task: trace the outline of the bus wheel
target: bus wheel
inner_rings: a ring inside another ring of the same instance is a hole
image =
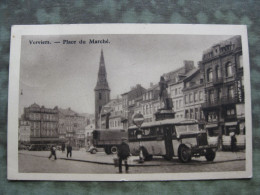
[[[182,145],[179,147],[178,154],[179,160],[184,163],[186,163],[190,161],[191,159],[191,152],[190,148],[186,147],[188,146]]]
[[[111,152],[110,147],[105,147],[104,149],[106,154],[108,155],[112,153]]]
[[[113,154],[117,154],[118,149],[117,148],[116,146],[112,146],[110,149],[111,153]]]
[[[210,148],[211,149],[207,149],[205,156],[205,157],[207,160],[208,161],[213,161],[215,159],[216,153],[217,152],[215,152]]]

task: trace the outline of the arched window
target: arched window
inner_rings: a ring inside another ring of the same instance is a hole
[[[207,78],[208,82],[212,82],[213,77],[212,73],[212,69],[211,68],[207,70]]]
[[[216,79],[220,78],[221,76],[220,68],[217,64],[216,69]]]
[[[226,65],[226,76],[228,77],[232,76],[232,67],[231,62],[228,62]]]

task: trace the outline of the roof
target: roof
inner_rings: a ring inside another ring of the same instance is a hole
[[[172,119],[167,119],[159,121],[156,121],[144,123],[142,124],[141,128],[154,126],[158,126],[170,124],[180,125],[181,124],[192,124],[197,123],[197,120],[189,119],[191,120],[186,119],[176,118]],[[129,129],[134,129],[138,128],[134,125],[132,126],[130,126]]]
[[[234,46],[232,50],[235,50],[236,48],[240,48],[242,47],[241,40],[241,36],[239,35],[235,36],[234,36],[226,40],[220,42],[213,45],[209,48],[203,51],[203,57],[206,53],[207,54],[213,51],[213,48],[217,46],[220,46],[220,48],[230,45],[233,45]]]
[[[128,95],[128,100],[132,100],[133,99],[138,98],[138,97],[143,95],[144,92],[145,94],[146,89],[139,84],[137,84],[136,87],[135,87],[128,92],[121,94],[122,95]]]
[[[59,108],[59,112],[64,115],[69,116],[74,116],[79,114],[69,108],[65,109]]]

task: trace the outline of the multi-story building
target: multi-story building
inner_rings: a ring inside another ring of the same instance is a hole
[[[19,123],[18,139],[19,143],[29,143],[30,141],[30,136],[31,132],[30,123],[29,121],[21,120],[20,118]]]
[[[95,89],[94,88],[95,94],[95,127],[98,128],[99,128],[98,119],[99,121],[101,111],[103,106],[107,104],[110,100],[110,90],[107,79],[107,75],[106,71],[104,58],[103,54],[103,50],[101,50],[101,53],[99,67],[97,83]]]
[[[123,112],[122,107],[122,99],[111,99],[107,104],[103,106],[101,112],[99,116],[98,122],[99,126],[103,129],[111,129],[109,128],[115,129],[119,129],[123,127],[123,125],[121,122],[121,117]]]
[[[172,71],[169,73],[163,75],[166,79],[168,83],[168,93],[170,98],[172,99],[173,107],[175,113],[175,117],[178,118],[184,118],[185,116],[184,110],[183,91],[182,93],[183,87],[183,79],[187,77],[185,76],[190,72],[195,69],[194,62],[185,60],[184,62],[184,66],[174,71]]]
[[[203,128],[205,122],[204,119],[204,115],[202,111],[201,106],[204,102],[204,89],[203,74],[201,74],[200,69],[193,69],[187,76],[184,80],[183,78],[184,87],[182,91],[183,91],[184,98],[184,102],[185,118],[190,119],[197,119]]]
[[[134,87],[132,87],[130,91],[123,94],[122,95],[122,107],[123,111],[122,118],[123,128],[126,129],[131,125],[132,125],[132,118],[135,112],[135,108],[137,104],[139,105],[138,101],[139,102],[140,102],[144,93],[146,92],[146,89],[144,88],[139,84],[138,84]]]
[[[24,119],[22,120],[28,121],[30,125],[30,141],[31,143],[36,142],[58,142],[59,140],[58,127],[58,108],[56,107],[53,109],[49,108],[45,108],[44,106],[41,107],[35,103],[30,106],[25,108],[24,109],[24,116],[23,114]]]
[[[154,114],[164,105],[162,105],[159,97],[159,93],[160,89],[159,90],[159,86],[157,83],[156,85],[150,84],[150,88],[148,88],[141,98],[141,101],[138,102],[135,107],[135,113],[141,113],[144,117],[144,122],[148,122],[155,121],[155,116]]]
[[[74,111],[70,108],[65,109],[59,108],[59,134],[60,139],[64,140],[62,141],[70,142],[71,145],[76,146],[77,146],[77,143],[79,143],[78,138],[78,134],[82,134],[81,131],[85,131],[84,130],[88,123],[88,118],[84,117],[86,116],[81,115]],[[83,141],[84,143],[84,138]]]
[[[204,76],[205,98],[205,102],[202,107],[207,123],[206,127],[210,136],[217,136],[221,139],[222,135],[229,135],[230,131],[236,134],[245,134],[244,111],[244,94],[243,71],[243,59],[241,37],[239,36],[234,36],[234,37],[214,45],[203,53],[202,61],[200,63],[200,67]]]

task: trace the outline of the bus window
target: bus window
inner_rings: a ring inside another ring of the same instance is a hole
[[[151,131],[148,127],[147,129],[143,129],[142,134],[145,136],[147,136],[151,134]]]
[[[156,127],[155,126],[157,135],[163,135],[163,131],[162,127]]]
[[[178,133],[182,133],[193,132],[199,131],[198,125],[196,124],[192,124],[190,125],[176,125],[176,130]]]

